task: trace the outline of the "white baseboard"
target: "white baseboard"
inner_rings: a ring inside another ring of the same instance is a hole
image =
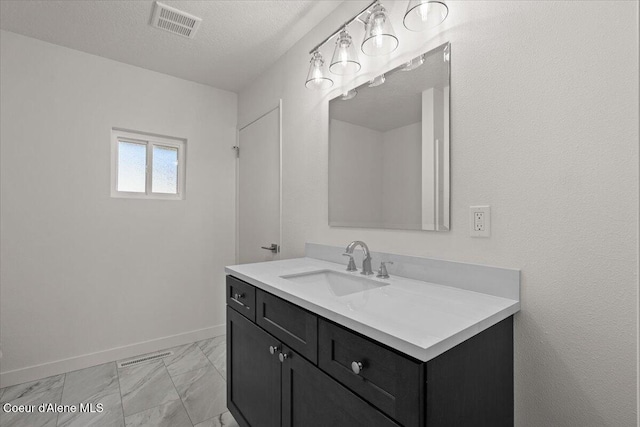
[[[81,369],[105,363],[136,356],[169,348],[226,334],[226,324],[215,326],[132,344],[124,346],[46,363],[10,371],[0,373],[0,388],[6,387]]]

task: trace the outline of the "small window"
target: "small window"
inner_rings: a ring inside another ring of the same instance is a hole
[[[111,197],[162,199],[180,200],[184,199],[185,189],[185,175],[186,141],[181,139],[162,137],[141,133],[112,129],[112,166]]]

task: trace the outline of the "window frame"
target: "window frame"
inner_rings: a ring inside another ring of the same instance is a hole
[[[145,199],[170,200],[184,200],[186,191],[186,139],[174,138],[134,131],[125,130],[113,128],[111,134],[111,198]],[[145,145],[146,155],[145,182],[145,192],[134,192],[118,191],[119,142],[126,142]],[[177,149],[177,194],[157,193],[152,192],[153,172],[153,146],[173,148]]]

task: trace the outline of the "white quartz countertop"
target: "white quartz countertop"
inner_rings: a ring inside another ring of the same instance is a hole
[[[312,286],[296,283],[281,276],[321,270],[332,270],[345,274],[345,265],[312,258],[299,258],[286,260],[230,266],[225,269],[227,273],[279,297],[391,347],[403,353],[425,362],[431,359],[515,313],[520,309],[519,301],[453,287],[395,276],[388,279],[376,279],[375,275],[367,277],[390,285],[338,297],[326,286]],[[363,277],[358,272],[348,273]]]

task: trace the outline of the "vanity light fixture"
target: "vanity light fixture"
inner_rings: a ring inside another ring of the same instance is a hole
[[[336,44],[329,69],[333,73],[337,75],[347,75],[357,73],[361,67],[353,41],[347,30],[348,26],[357,20],[365,26],[365,35],[361,47],[362,52],[370,56],[384,55],[393,52],[399,45],[399,41],[396,35],[386,10],[380,0],[374,0],[365,8],[345,22],[335,31],[308,52],[312,55],[311,63],[305,86],[314,89],[327,89],[333,85],[333,81],[327,74],[324,67],[324,61],[319,49],[332,39],[337,36]],[[418,31],[438,25],[448,16],[448,8],[443,0],[410,0],[403,21],[406,28],[413,31]],[[423,64],[425,58],[419,57],[405,64],[403,70],[408,71],[416,68]],[[370,86],[376,86],[384,83],[384,74],[370,81]]]
[[[437,26],[445,20],[448,14],[448,8],[443,1],[429,0],[410,0],[403,21],[404,26],[409,30],[419,32]]]
[[[365,29],[365,37],[361,47],[364,54],[371,56],[384,55],[392,52],[397,48],[399,43],[388,16],[385,8],[380,3],[376,3],[371,11],[366,23]]]
[[[354,74],[360,70],[361,66],[358,60],[357,53],[351,37],[348,33],[346,26],[339,34],[332,59],[329,69],[332,73],[339,75],[347,75]]]
[[[386,75],[382,74],[369,81],[368,87],[374,87],[382,85],[385,81],[385,76]]]
[[[415,69],[419,67],[424,64],[425,58],[424,60],[424,55],[421,55],[409,61],[399,70],[404,71],[410,71]]]
[[[324,60],[320,52],[316,50],[313,54],[310,62],[310,66],[305,85],[307,88],[320,90],[330,88],[333,84],[333,80],[327,76],[326,68],[324,65]]]
[[[352,90],[346,92],[339,98],[342,100],[350,100],[356,97],[358,92],[357,91],[356,89],[352,89]]]

